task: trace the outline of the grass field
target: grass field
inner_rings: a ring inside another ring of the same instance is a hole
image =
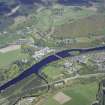
[[[59,67],[60,68],[52,66],[47,66],[49,67],[45,67],[44,70],[45,74],[49,76],[48,77],[53,79],[57,77],[59,77],[60,73],[61,74],[63,70],[63,68]]]
[[[92,103],[95,99],[95,98],[97,91],[98,85],[95,81],[94,83],[84,84],[77,84],[74,86],[66,88],[62,91],[63,93],[71,97],[72,99],[68,102],[62,105],[91,105]],[[61,105],[59,103],[54,100],[52,95],[50,96],[49,97],[46,101],[45,101],[43,105]]]
[[[25,57],[27,56],[23,54],[22,55],[21,50],[16,50],[14,51],[13,51],[5,53],[0,53],[0,66],[7,66],[7,65],[12,63],[13,61],[24,58]]]
[[[72,97],[72,100],[68,103],[64,105],[91,105],[92,103],[95,99],[96,94],[97,92],[97,88],[98,88],[96,83],[91,83],[89,84],[84,85],[78,84],[80,85],[75,85],[74,87],[68,88],[68,89],[64,91],[64,93]]]

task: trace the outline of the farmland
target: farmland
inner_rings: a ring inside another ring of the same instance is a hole
[[[54,25],[57,26],[63,25],[68,23],[72,23],[77,20],[85,18],[93,15],[97,14],[96,11],[91,10],[87,8],[81,7],[76,7],[78,8],[74,7],[70,6],[72,7],[65,7],[67,6],[64,7],[59,5],[55,5],[52,10],[53,17],[54,21]]]
[[[103,31],[105,28],[105,16],[103,15],[92,15],[94,16],[90,16],[83,19],[79,19],[79,20],[72,23],[67,23],[62,25],[58,27],[56,27],[55,32],[53,36],[56,37],[62,37],[66,38],[65,37],[67,38],[70,37],[68,38],[73,37],[81,37],[79,36],[83,37],[91,35],[95,34],[93,35],[99,35],[104,34],[104,31]]]

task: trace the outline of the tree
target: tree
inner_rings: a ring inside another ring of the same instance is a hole
[[[17,65],[15,64],[13,64],[9,69],[7,73],[8,77],[8,78],[12,78],[16,76],[19,72],[19,69]]]
[[[21,49],[22,53],[29,54],[27,55],[32,56],[34,54],[35,50],[34,48],[28,45],[25,45],[25,44],[21,46]]]

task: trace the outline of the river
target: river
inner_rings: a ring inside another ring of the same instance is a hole
[[[90,48],[82,48],[78,49],[80,48],[76,49],[64,50],[56,53],[47,57],[35,64],[31,67],[23,72],[18,76],[11,80],[1,86],[0,87],[0,92],[1,92],[11,86],[16,84],[22,80],[33,74],[33,73],[38,74],[39,74],[41,70],[44,70],[42,68],[46,66],[50,63],[61,59],[62,58],[71,57],[76,56],[78,55],[74,52],[79,52],[79,56],[81,54],[83,54],[95,51],[101,51],[105,50],[105,46],[98,46],[100,47]]]

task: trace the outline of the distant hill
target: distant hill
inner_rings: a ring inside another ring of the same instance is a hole
[[[63,5],[77,5],[82,6],[80,5],[90,6],[91,4],[91,2],[98,2],[102,0],[8,0],[10,1],[6,0],[0,0],[0,31],[7,27],[11,24],[13,23],[15,17],[20,16],[28,16],[26,15],[31,14],[31,12],[36,10],[38,8],[42,6],[46,6],[48,7],[55,3],[57,3]]]

